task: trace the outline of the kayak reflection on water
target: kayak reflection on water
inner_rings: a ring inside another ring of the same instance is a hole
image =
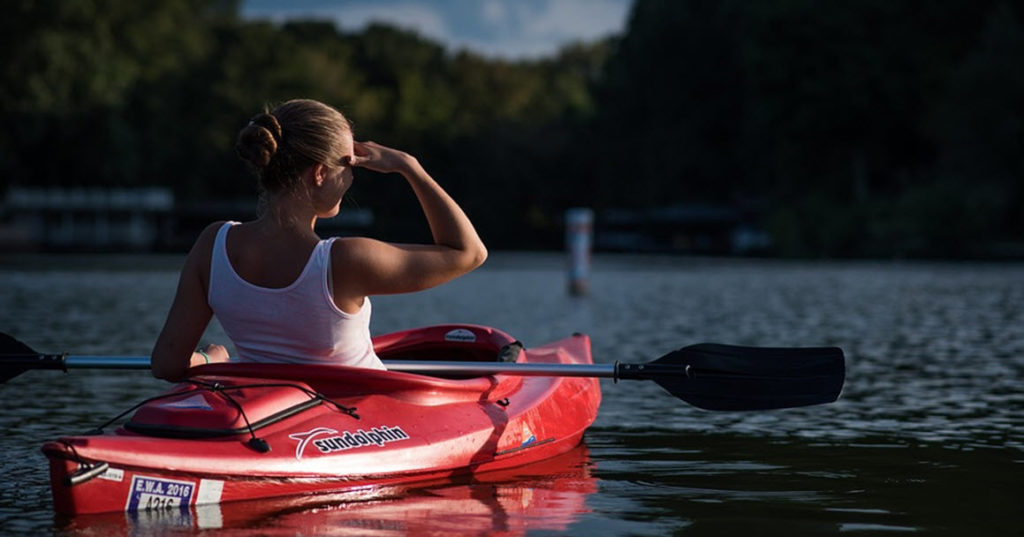
[[[69,535],[83,534],[126,535],[154,534],[164,530],[204,531],[204,535],[216,535],[220,529],[233,534],[242,529],[257,528],[266,531],[265,522],[273,519],[271,534],[345,535],[354,532],[383,536],[398,535],[483,535],[514,536],[537,530],[564,531],[582,515],[588,513],[586,498],[598,490],[596,478],[591,476],[592,464],[586,445],[582,444],[565,454],[520,468],[457,478],[441,483],[400,487],[373,487],[345,493],[196,506],[189,508],[79,516],[71,518],[58,517],[58,525]]]

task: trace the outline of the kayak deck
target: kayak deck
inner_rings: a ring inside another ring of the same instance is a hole
[[[42,447],[50,462],[55,510],[69,514],[187,507],[191,505],[314,493],[337,492],[510,468],[546,459],[573,449],[596,416],[601,396],[597,379],[574,377],[523,377],[503,374],[466,378],[445,378],[400,372],[369,370],[341,366],[231,363],[206,365],[195,369],[192,379],[141,405],[124,425],[104,434],[63,437]],[[375,337],[375,350],[383,359],[480,361],[487,357],[523,363],[592,364],[589,338],[579,335],[535,348],[523,349],[510,336],[494,329],[472,325],[442,325]]]

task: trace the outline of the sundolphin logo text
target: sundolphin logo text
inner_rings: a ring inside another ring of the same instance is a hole
[[[311,442],[323,453],[327,453],[372,445],[383,446],[385,443],[409,439],[408,435],[398,427],[380,426],[367,431],[360,429],[354,433],[346,431],[337,436],[318,439]]]
[[[327,434],[337,434],[336,430],[324,427],[318,427],[307,432],[291,434],[289,437],[299,442],[296,448],[296,458],[301,459],[304,451],[308,443],[316,437]]]
[[[361,429],[354,432],[346,431],[339,433],[335,430],[323,427],[319,427],[307,432],[292,434],[290,438],[298,440],[299,444],[296,449],[296,458],[301,459],[306,446],[310,443],[316,446],[321,453],[329,453],[342,451],[374,445],[380,447],[390,442],[406,440],[410,438],[399,426],[378,426],[368,431]],[[333,435],[325,438],[317,438],[328,434]]]

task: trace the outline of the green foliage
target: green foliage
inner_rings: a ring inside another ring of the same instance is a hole
[[[251,197],[255,187],[232,154],[234,136],[251,115],[279,101],[303,95],[335,104],[354,120],[357,137],[381,141],[416,153],[466,207],[491,247],[555,247],[561,242],[560,217],[568,206],[652,208],[692,202],[731,204],[755,200],[763,208],[749,224],[770,230],[777,254],[805,256],[970,256],[990,254],[992,243],[1024,243],[1024,35],[1019,5],[992,0],[818,2],[811,0],[636,0],[625,34],[610,40],[569,45],[554,57],[531,61],[493,60],[465,52],[453,53],[417,34],[379,25],[351,34],[321,20],[277,24],[239,19],[236,1],[25,0],[11,3],[0,23],[0,116],[0,192],[8,185],[170,185],[181,199]],[[424,230],[414,198],[386,180],[357,181],[350,203],[389,208],[374,232],[386,238],[407,239]]]
[[[603,190],[601,198],[642,207],[682,200],[720,201],[759,199],[768,204],[761,223],[774,235],[777,254],[806,256],[897,255],[932,256],[986,255],[987,244],[997,241],[1024,243],[1024,153],[1020,152],[1024,122],[1020,12],[1004,3],[990,1],[892,2],[881,0],[823,4],[812,0],[702,1],[637,0],[626,34],[610,60],[598,110],[599,141],[614,140],[595,149],[606,157],[593,169],[599,186],[613,185],[627,175],[631,188]]]

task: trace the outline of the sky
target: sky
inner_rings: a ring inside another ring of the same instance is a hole
[[[278,0],[242,0],[242,17],[282,22],[291,19],[324,19],[334,21],[337,26],[347,31],[359,31],[371,22],[383,22],[414,31],[423,36],[442,43],[450,51],[468,49],[484,56],[509,59],[533,59],[555,54],[562,46],[579,41],[590,41],[622,32],[626,24],[632,0],[297,0],[285,2]]]

